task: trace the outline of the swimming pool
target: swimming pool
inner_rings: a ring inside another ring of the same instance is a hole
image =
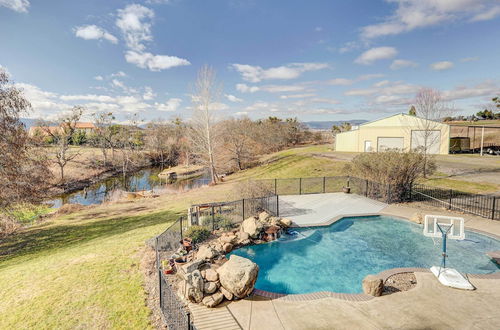
[[[362,293],[361,281],[367,274],[376,274],[387,269],[403,267],[419,267],[428,268],[441,263],[441,239],[434,239],[422,235],[422,225],[386,216],[371,216],[367,217],[350,217],[344,218],[327,227],[294,228],[298,235],[283,235],[280,240],[268,243],[240,248],[231,253],[254,260],[260,269],[256,285],[257,289],[278,293],[297,294],[327,291],[342,293]],[[485,253],[491,251],[500,250],[500,241],[466,230],[466,239],[462,241],[448,240],[448,254],[447,265],[465,273],[494,273],[500,269]]]

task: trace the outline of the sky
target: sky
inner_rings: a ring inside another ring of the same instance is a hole
[[[33,110],[24,117],[54,119],[68,111],[74,104],[86,107],[86,118],[99,111],[113,112],[119,122],[127,122],[134,116],[145,121],[178,117],[189,119],[192,114],[192,93],[198,70],[205,64],[213,67],[224,90],[213,107],[221,118],[247,116],[254,119],[271,116],[296,117],[303,121],[364,119],[371,120],[407,111],[419,89],[425,87],[439,90],[444,100],[460,114],[471,114],[483,109],[500,90],[500,75],[497,68],[500,52],[500,0],[316,0],[312,1],[284,0],[156,0],[126,1],[0,0],[0,66],[7,70],[17,87],[22,88],[32,104]]]

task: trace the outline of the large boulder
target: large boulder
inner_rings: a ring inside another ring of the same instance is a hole
[[[212,308],[216,306],[221,303],[224,298],[223,294],[220,292],[216,292],[215,294],[209,295],[204,298],[203,297],[202,303],[207,307]]]
[[[362,284],[363,292],[366,294],[378,297],[382,295],[384,285],[382,279],[373,275],[368,275],[363,279]]]
[[[218,254],[216,250],[210,246],[206,245],[202,245],[199,249],[196,254],[196,260],[209,260],[215,258]]]
[[[196,270],[198,270],[201,265],[204,261],[202,260],[198,260],[190,262],[183,264],[185,265],[180,266],[181,271],[185,274],[187,274],[191,273]]]
[[[202,289],[200,290],[199,286],[194,286],[189,282],[184,280],[179,282],[178,287],[178,295],[185,299],[194,303],[198,303],[202,301],[203,297],[203,282],[201,283],[202,285]]]
[[[249,236],[253,238],[257,238],[259,235],[263,227],[262,223],[259,221],[254,217],[250,217],[243,221],[242,226],[242,231],[248,233]]]
[[[280,224],[285,227],[290,227],[292,225],[292,221],[289,219],[285,218],[281,218],[280,220]]]
[[[229,243],[225,243],[227,244],[224,244],[223,249],[224,253],[228,253],[232,251],[233,248],[233,244]]]
[[[265,211],[264,211],[259,214],[259,221],[263,222],[267,222],[270,217],[270,214]]]
[[[222,244],[231,243],[231,244],[235,243],[238,238],[237,238],[236,234],[232,233],[224,233],[219,239],[219,240]]]
[[[219,275],[219,279],[222,286],[228,291],[238,298],[243,298],[249,295],[253,290],[257,277],[259,269],[258,265],[246,258],[235,255],[231,255],[229,260],[220,267],[217,271]]]
[[[217,272],[213,269],[209,269],[205,270],[205,279],[208,281],[214,282],[218,280],[219,278],[219,276]]]

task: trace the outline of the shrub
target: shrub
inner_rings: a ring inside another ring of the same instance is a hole
[[[358,177],[387,185],[391,185],[392,194],[397,198],[402,199],[406,191],[416,180],[424,175],[424,164],[427,164],[427,173],[431,174],[436,168],[435,162],[433,158],[425,155],[421,152],[405,152],[394,150],[374,153],[362,153],[353,158],[351,162],[346,165],[345,172]]]
[[[231,219],[224,217],[220,215],[216,215],[214,219],[215,224],[215,228],[219,229],[228,230],[232,229],[234,225]]]
[[[194,244],[195,243],[199,243],[205,240],[211,235],[211,231],[208,229],[202,226],[193,225],[186,230],[185,235],[187,237],[192,239]]]

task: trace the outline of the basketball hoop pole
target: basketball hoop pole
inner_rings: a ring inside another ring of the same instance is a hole
[[[439,224],[438,222],[437,225],[437,226],[441,232],[442,236],[442,267],[443,269],[446,268],[446,261],[447,253],[446,255],[447,241],[447,235],[453,225],[449,226],[447,230],[445,232],[443,229]]]

